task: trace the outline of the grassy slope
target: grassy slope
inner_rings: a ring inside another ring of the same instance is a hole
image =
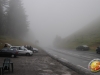
[[[63,39],[62,44],[63,42],[62,47],[65,48],[72,48],[72,49],[77,47],[79,45],[84,45],[85,44],[90,46],[91,50],[95,50],[98,45],[99,47],[100,43],[100,19],[94,23],[90,23],[93,25],[90,25],[88,28],[88,26],[83,29],[68,37]]]

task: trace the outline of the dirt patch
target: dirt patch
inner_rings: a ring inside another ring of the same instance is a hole
[[[11,60],[14,64],[14,72],[9,74],[10,75],[80,75],[70,69],[64,66],[55,60],[50,57],[47,53],[41,50],[40,49],[38,53],[34,53],[33,56],[19,56],[16,58],[10,58]],[[3,62],[5,58],[6,57],[0,57],[0,65],[1,67]],[[3,74],[6,75],[8,75],[8,73]]]

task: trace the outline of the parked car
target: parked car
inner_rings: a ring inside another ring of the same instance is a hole
[[[99,54],[100,54],[100,46],[98,46],[96,50],[96,53]]]
[[[90,48],[86,45],[82,45],[80,46],[79,46],[75,49],[78,50],[89,50]]]
[[[38,52],[38,49],[36,48],[32,48],[32,50],[30,51],[37,52]]]
[[[33,46],[29,46],[25,47],[27,46],[23,46],[29,50],[33,51],[34,53],[39,51],[37,50],[39,49],[35,48],[31,47]]]
[[[10,48],[17,48],[18,54],[21,55],[27,55],[28,56],[33,55],[33,52],[30,50],[29,50],[23,46],[13,46]]]
[[[0,50],[0,56],[5,56],[16,57],[18,54],[18,52],[16,48],[4,48]]]

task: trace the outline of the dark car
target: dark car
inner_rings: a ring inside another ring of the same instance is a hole
[[[78,50],[89,50],[90,48],[86,45],[82,45],[80,46],[79,46],[75,49]]]
[[[4,48],[0,50],[0,56],[4,56],[5,58],[5,56],[16,57],[18,54],[18,52],[16,48]]]
[[[96,53],[99,54],[100,54],[100,46],[98,46],[96,50]]]

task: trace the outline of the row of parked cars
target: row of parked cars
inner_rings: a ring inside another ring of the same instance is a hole
[[[76,50],[86,50],[84,51],[89,50],[90,50],[90,47],[86,45],[82,45],[77,47],[76,46]],[[99,54],[100,54],[100,47],[99,45],[96,49],[96,53]]]
[[[23,55],[32,56],[34,52],[38,52],[38,49],[36,48],[31,47],[30,50],[28,47],[30,46],[24,47],[26,46],[13,46],[9,44],[6,44],[10,46],[8,47],[4,47],[4,48],[0,50],[0,56],[7,56],[16,57],[18,55]]]

